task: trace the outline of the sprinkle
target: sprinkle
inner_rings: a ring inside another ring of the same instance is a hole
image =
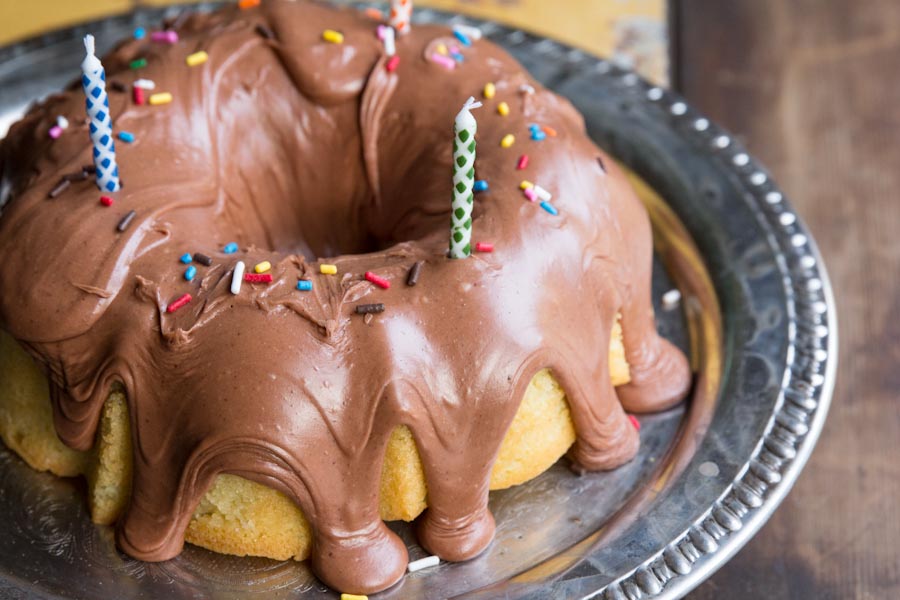
[[[370,282],[383,289],[389,289],[391,285],[390,281],[368,270],[365,274],[365,279]]]
[[[497,107],[497,112],[502,116],[506,116],[509,114],[510,110],[508,103],[504,102],[500,102]]]
[[[541,141],[546,140],[547,134],[541,130],[531,130],[531,139],[535,141]]]
[[[249,283],[271,283],[273,279],[272,275],[267,273],[263,274],[250,273],[243,275],[243,280]]]
[[[232,254],[237,252],[238,250],[238,244],[234,242],[233,242],[226,244],[223,249],[224,254]]]
[[[538,198],[544,201],[548,201],[552,200],[552,195],[546,190],[538,185],[534,185],[534,191]]]
[[[189,264],[191,263],[193,259],[191,254],[189,253],[184,253],[179,259],[180,262],[184,264]]]
[[[508,134],[503,137],[500,143],[501,147],[506,148],[511,147],[515,142],[515,136],[512,134]]]
[[[275,39],[275,35],[273,31],[267,26],[263,24],[259,24],[255,27],[255,31],[261,36],[266,39],[270,40]]]
[[[203,51],[199,51],[194,53],[187,56],[185,60],[187,65],[191,67],[197,66],[207,62],[209,57],[207,52]]]
[[[151,40],[155,42],[162,43],[174,44],[178,42],[179,38],[177,32],[169,30],[164,31],[158,31],[151,33]]]
[[[394,55],[386,63],[385,67],[388,72],[394,72],[398,68],[400,61],[400,55]]]
[[[364,595],[358,595],[346,593],[342,593],[340,599],[341,600],[368,600],[368,597]]]
[[[461,42],[465,46],[471,46],[472,44],[471,40],[461,31],[455,28],[454,29],[453,34],[455,38]]]
[[[147,66],[147,58],[140,58],[135,60],[131,61],[129,65],[132,70],[136,70]]]
[[[192,299],[192,297],[188,292],[167,306],[166,311],[169,313],[173,313],[189,303]]]
[[[523,170],[527,168],[529,164],[529,155],[525,154],[519,157],[516,168],[519,170]]]
[[[197,270],[195,266],[191,265],[185,270],[184,275],[184,279],[188,281],[192,281],[197,274]]]
[[[533,123],[529,125],[529,131],[533,132],[541,130],[541,126],[535,123]]]
[[[114,199],[109,196],[101,196],[100,199],[100,203],[104,206],[108,207],[112,206],[114,202],[113,200]]]
[[[525,196],[529,201],[533,202],[537,201],[537,196],[533,188],[526,188],[523,192]]]
[[[533,183],[527,180],[523,180],[518,187],[522,190],[524,190],[535,187]]]
[[[168,92],[163,92],[154,94],[149,97],[149,104],[154,105],[160,105],[167,104],[172,102],[173,98],[172,94]]]
[[[336,44],[342,44],[344,40],[343,34],[334,30],[327,29],[322,32],[322,39],[325,41]]]
[[[199,263],[204,266],[212,266],[212,259],[208,256],[204,254],[200,253],[193,253],[193,260]]]
[[[528,84],[524,84],[519,87],[519,89],[520,93],[527,94],[527,95],[534,94],[536,89],[532,86]]]
[[[242,261],[238,261],[235,265],[230,286],[230,290],[233,295],[239,294],[241,289],[245,267],[245,263]]]
[[[71,185],[71,181],[63,177],[57,184],[49,193],[49,198],[55,199],[68,189]]]
[[[603,173],[607,173],[607,170],[604,162],[602,157],[598,155],[597,160],[598,164]]]
[[[122,93],[126,92],[128,88],[125,84],[119,81],[112,81],[110,84],[111,89],[117,92]]]
[[[551,137],[555,137],[558,135],[557,131],[553,128],[549,126],[542,126],[542,131],[547,135]]]
[[[57,125],[55,125],[49,129],[48,134],[50,138],[54,139],[58,139],[62,135],[63,129]]]
[[[452,59],[436,52],[431,55],[432,62],[436,63],[444,67],[449,70],[453,70],[456,66],[456,62]]]
[[[483,94],[484,98],[489,99],[495,98],[496,90],[496,86],[493,82],[489,82],[484,85]]]
[[[557,209],[553,205],[546,201],[544,201],[539,204],[544,210],[550,214],[555,216],[559,214]]]
[[[146,32],[145,28],[141,27],[137,27],[134,31],[132,36],[136,39],[140,40],[145,38],[146,36]]]
[[[121,131],[123,132],[119,132],[118,137],[120,140],[126,143],[132,143],[135,141],[135,137],[132,133],[125,131]]]
[[[133,87],[133,100],[136,105],[145,105],[145,93],[144,88],[138,87]]]
[[[336,265],[332,264],[320,264],[320,273],[325,274],[332,275],[337,274],[337,269]]]
[[[474,192],[483,192],[489,190],[489,183],[485,180],[478,180],[474,182],[473,189]]]
[[[444,56],[448,55],[449,52],[447,46],[444,44],[438,44],[436,48],[437,52],[440,54]]]
[[[238,5],[240,9],[244,10],[256,7],[260,4],[260,0],[239,0]]]
[[[374,304],[367,304],[357,305],[355,310],[357,314],[372,314],[384,312],[385,308],[385,305],[381,303]]]
[[[255,265],[254,272],[258,274],[263,273],[271,269],[271,263],[268,261],[264,261]]]
[[[462,24],[458,24],[453,27],[454,31],[458,31],[467,36],[471,40],[479,40],[483,37],[483,32],[479,28]]]
[[[385,27],[382,40],[385,48],[385,53],[389,56],[394,56],[396,53],[396,39],[395,30],[391,27]]]
[[[485,242],[476,242],[475,247],[476,252],[489,253],[493,252],[494,248],[494,244]]]
[[[436,566],[440,563],[439,556],[433,555],[409,563],[407,568],[409,573],[413,573],[420,570]]]
[[[662,297],[662,304],[665,309],[670,310],[678,306],[680,302],[681,298],[681,292],[677,289],[671,289],[665,293]]]
[[[119,222],[117,225],[117,231],[121,233],[122,232],[126,231],[136,215],[136,211],[130,210]]]
[[[146,78],[142,78],[133,82],[133,87],[141,88],[147,90],[151,90],[155,89],[156,85],[154,81]]]
[[[57,118],[57,126],[63,130],[68,129],[69,125],[70,125],[68,119],[62,115],[58,115]]]
[[[384,15],[382,11],[378,9],[373,7],[369,7],[364,10],[364,14],[368,17],[374,20],[379,21],[384,19]]]
[[[301,291],[311,291],[313,288],[313,281],[309,280],[302,279],[298,281],[296,288]]]
[[[458,52],[452,51],[451,51],[450,55],[456,62],[460,63],[464,62],[464,58],[462,54]]]
[[[640,431],[641,427],[641,425],[638,419],[633,415],[629,414],[628,417],[629,420],[633,426],[637,431]]]
[[[71,182],[77,182],[86,180],[88,177],[88,173],[83,170],[76,172],[67,174],[62,177]]]
[[[416,285],[418,281],[423,263],[423,261],[418,261],[413,264],[408,273],[406,281],[406,284],[411,287]]]

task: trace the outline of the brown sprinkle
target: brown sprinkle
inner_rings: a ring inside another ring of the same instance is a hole
[[[57,184],[49,193],[49,198],[54,199],[56,198],[66,191],[71,185],[71,181],[63,177]]]
[[[135,217],[137,213],[133,210],[131,210],[120,220],[117,226],[117,232],[124,232],[129,226]]]
[[[67,174],[63,176],[63,180],[64,179],[71,182],[77,182],[86,180],[89,175],[84,170],[81,171]]]
[[[267,26],[263,24],[258,24],[255,29],[258,34],[267,39],[272,40],[276,37],[273,31]]]
[[[123,93],[128,91],[128,87],[123,83],[115,80],[110,82],[111,89],[117,92]]]
[[[418,281],[423,261],[419,261],[415,263],[409,270],[406,282],[408,286],[415,286]]]
[[[385,309],[385,305],[382,303],[378,303],[376,304],[364,304],[356,306],[356,313],[358,314],[365,315],[378,313],[382,313]]]
[[[204,254],[200,253],[193,253],[193,260],[199,263],[204,266],[211,266],[213,260],[208,256]]]

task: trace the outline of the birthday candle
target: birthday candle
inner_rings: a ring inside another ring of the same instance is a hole
[[[413,3],[412,0],[392,0],[390,13],[389,24],[401,35],[409,33],[410,29],[410,22],[412,14]]]
[[[121,188],[116,160],[108,98],[106,91],[104,67],[95,55],[95,42],[92,34],[84,37],[86,56],[81,66],[83,72],[82,83],[86,98],[87,113],[90,121],[90,136],[93,147],[93,158],[96,169],[96,182],[101,191],[114,192]]]
[[[462,259],[471,255],[472,213],[474,200],[473,189],[474,184],[476,149],[475,135],[477,130],[477,122],[471,113],[471,109],[480,107],[481,103],[470,97],[456,117],[454,125],[453,158],[453,189],[451,211],[450,259]]]

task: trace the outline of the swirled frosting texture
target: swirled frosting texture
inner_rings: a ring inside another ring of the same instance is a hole
[[[0,220],[0,319],[35,357],[49,373],[57,432],[74,449],[91,447],[103,402],[116,382],[127,391],[135,452],[131,502],[118,530],[118,543],[129,555],[160,561],[179,554],[189,517],[209,485],[219,473],[233,473],[280,490],[299,503],[315,533],[312,566],[326,582],[347,592],[383,590],[401,577],[408,558],[403,543],[378,519],[377,496],[384,448],[395,425],[406,424],[415,435],[427,478],[429,508],[418,526],[422,544],[448,561],[472,558],[492,540],[494,523],[486,504],[491,466],[530,379],[538,369],[549,366],[566,390],[578,436],[570,457],[586,469],[612,469],[634,456],[639,439],[622,409],[655,410],[680,400],[690,381],[685,357],[655,334],[650,298],[651,236],[647,215],[617,167],[585,137],[583,121],[569,103],[534,83],[504,51],[484,40],[462,50],[466,60],[451,71],[424,58],[435,39],[449,36],[446,29],[420,25],[398,40],[399,68],[390,73],[372,20],[356,12],[313,3],[273,0],[249,11],[232,8],[187,19],[174,46],[129,40],[103,59],[111,82],[149,78],[175,98],[168,106],[134,105],[129,94],[110,92],[115,131],[132,131],[136,142],[117,146],[124,188],[106,209],[92,180],[76,182],[55,200],[47,196],[62,176],[91,162],[81,91],[73,88],[34,107],[0,146],[4,179],[13,192]],[[476,196],[473,241],[493,242],[495,251],[462,260],[446,259],[449,223],[452,122],[460,106],[491,80],[498,92],[479,112],[477,177],[490,182],[490,192]],[[633,383],[615,390],[610,384],[607,355],[611,326],[620,312]],[[271,261],[272,284],[244,284],[238,296],[228,292],[235,261]],[[558,217],[525,200],[517,185],[526,178],[553,192]],[[214,259],[189,283],[178,257],[200,251]],[[60,113],[74,124],[55,142],[46,132]],[[552,126],[558,134],[540,142],[529,139],[530,123]],[[387,310],[369,319],[355,314],[356,304],[378,302]],[[405,286],[406,272],[416,261],[424,262],[418,286]],[[188,68],[184,58],[201,49],[209,53],[208,63]],[[368,270],[393,282],[387,291],[363,280]],[[165,307],[187,292],[194,300],[172,314]],[[322,41],[325,28],[343,32],[343,45]],[[137,213],[129,228],[118,233],[116,223],[131,209]],[[313,280],[312,292],[296,291],[298,277]],[[498,143],[509,132],[520,140],[507,150]],[[337,265],[338,275],[320,275],[322,262]],[[147,68],[132,72],[128,63],[143,56]],[[515,169],[521,153],[531,156],[527,170]],[[237,255],[221,252],[231,240],[240,243]],[[495,108],[501,100],[512,108],[505,118]],[[270,28],[275,37],[260,36],[258,25]]]

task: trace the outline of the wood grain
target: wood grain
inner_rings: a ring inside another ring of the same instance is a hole
[[[898,598],[900,594],[900,351],[900,88],[900,3],[895,0],[834,0],[680,0],[676,3],[678,80],[681,90],[694,105],[740,136],[770,169],[811,229],[823,253],[836,292],[839,318],[841,364],[831,413],[815,453],[793,491],[763,530],[729,563],[690,596],[697,599]]]

